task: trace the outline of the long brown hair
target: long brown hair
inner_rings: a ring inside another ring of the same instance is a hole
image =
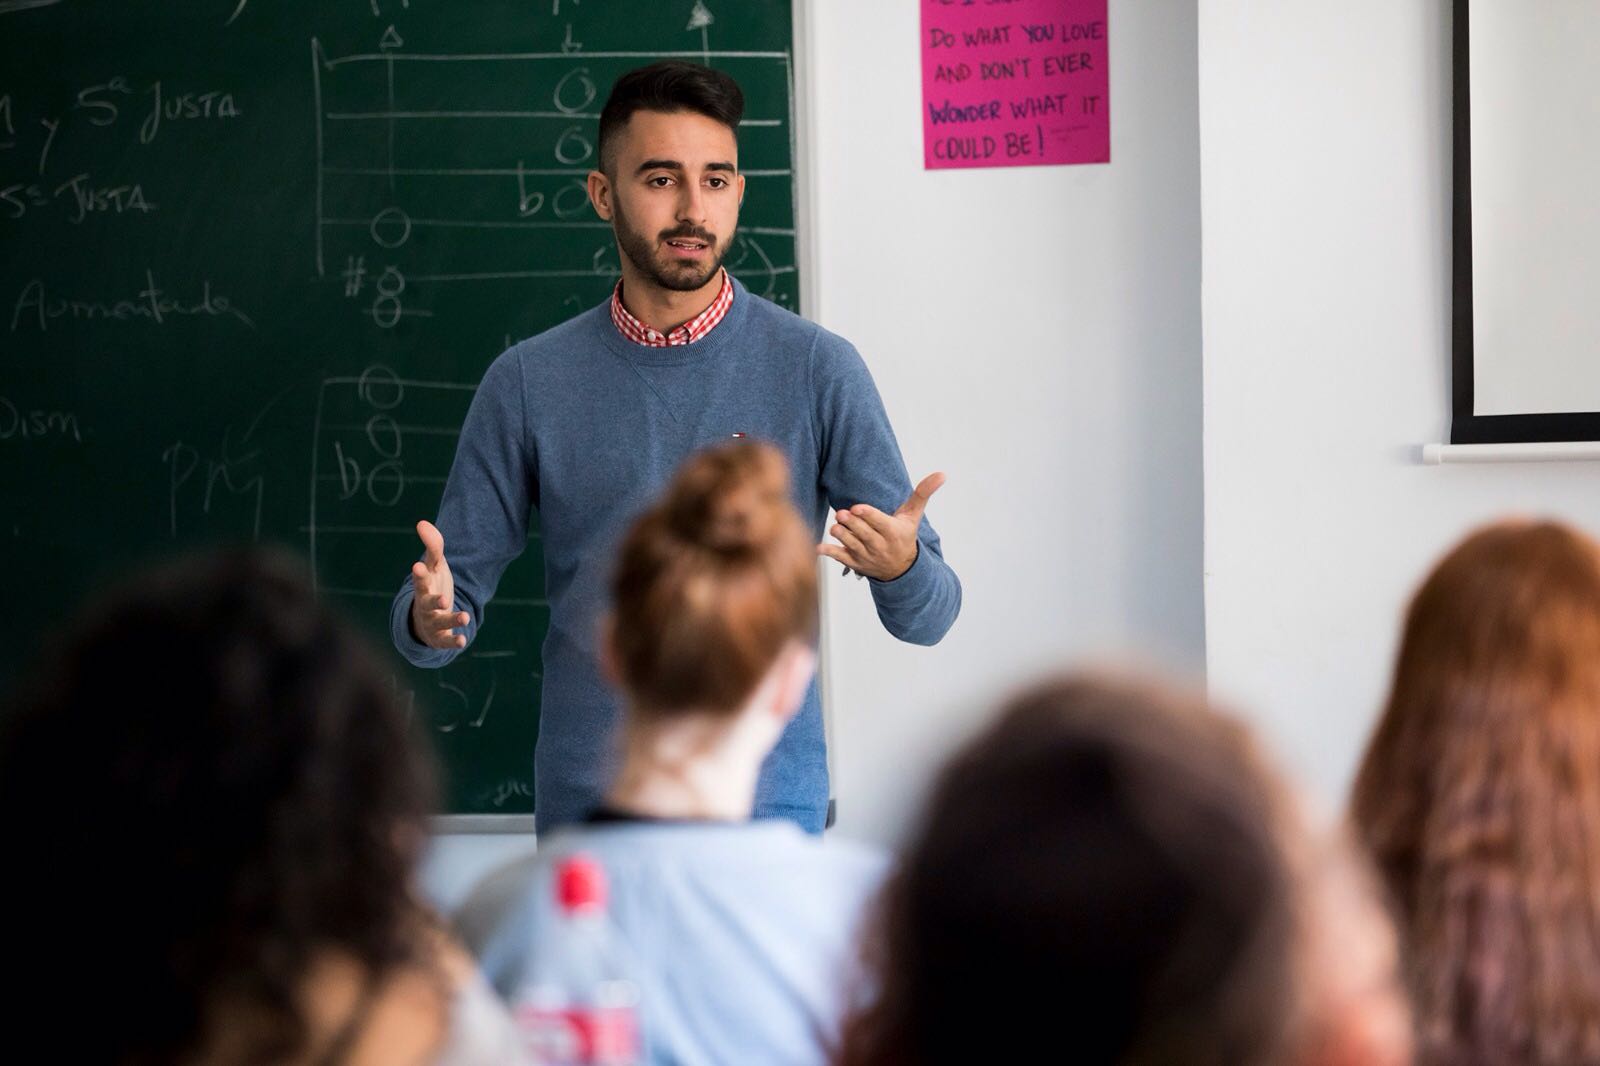
[[[1501,522],[1472,534],[1439,563],[1416,594],[1407,613],[1389,700],[1366,754],[1353,792],[1352,819],[1388,884],[1401,928],[1417,1024],[1419,1062],[1427,1066],[1568,1066],[1600,1063],[1600,544],[1567,526],[1550,522]]]
[[[1126,680],[1079,676],[1048,682],[1019,696],[943,769],[867,937],[867,969],[878,989],[847,1022],[839,1062],[846,1066],[910,1066],[1047,1059],[1122,1066],[1264,1066],[1281,1060],[1296,1009],[1294,872],[1280,841],[1284,811],[1275,782],[1242,729],[1189,696]]]
[[[638,713],[660,716],[690,711],[737,712],[790,641],[815,639],[818,610],[815,542],[789,498],[789,475],[783,455],[767,443],[739,442],[711,448],[688,459],[660,501],[635,523],[622,545],[613,583],[612,651],[619,680]]]

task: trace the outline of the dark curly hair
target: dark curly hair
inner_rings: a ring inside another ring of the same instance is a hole
[[[249,1017],[251,1061],[278,1061],[304,1051],[310,1034],[302,1009],[304,982],[313,963],[334,953],[359,963],[372,985],[428,951],[410,885],[436,795],[433,766],[395,694],[393,677],[366,641],[316,597],[301,567],[284,555],[240,549],[185,561],[137,577],[81,615],[0,723],[0,803],[8,848],[35,867],[8,873],[3,892],[13,930],[6,957],[25,988],[19,1019],[61,1010],[79,1021],[59,1033],[76,1061],[136,1064],[189,1060],[234,1016]]]

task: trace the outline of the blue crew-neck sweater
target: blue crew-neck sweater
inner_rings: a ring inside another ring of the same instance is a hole
[[[610,319],[609,301],[505,351],[488,368],[468,410],[436,519],[455,584],[456,609],[469,613],[468,648],[482,625],[493,625],[492,595],[505,568],[527,545],[531,512],[537,510],[551,617],[543,648],[541,719],[534,763],[535,821],[540,832],[580,820],[598,804],[615,768],[619,696],[604,680],[596,655],[600,624],[607,609],[615,549],[631,523],[660,493],[689,454],[741,434],[777,444],[789,458],[795,502],[821,540],[831,511],[864,502],[890,513],[909,497],[911,484],[880,397],[861,357],[847,341],[757,296],[736,282],[734,302],[720,325],[694,344],[671,347],[640,346],[621,336]],[[829,790],[823,720],[816,684],[762,768],[755,817],[787,817],[814,834],[824,827]],[[890,633],[904,641],[930,645],[942,639],[960,611],[961,587],[930,524],[923,519],[916,562],[896,580],[869,582],[879,618]],[[442,667],[461,652],[428,648],[411,635],[408,620],[414,592],[408,575],[391,607],[392,639],[405,658],[421,667]]]

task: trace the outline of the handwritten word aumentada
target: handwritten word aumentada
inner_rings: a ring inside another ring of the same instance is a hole
[[[152,270],[145,270],[145,287],[132,297],[106,300],[58,296],[48,292],[41,278],[26,283],[15,301],[9,327],[11,332],[36,326],[41,333],[47,331],[51,322],[60,319],[87,321],[138,322],[161,326],[179,319],[229,316],[254,329],[255,323],[225,295],[214,291],[210,279],[201,280],[198,299],[186,300],[170,296],[158,285]]]

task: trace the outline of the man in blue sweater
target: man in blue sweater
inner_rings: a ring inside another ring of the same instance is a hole
[[[597,659],[614,546],[631,521],[665,486],[681,461],[699,448],[740,436],[768,440],[787,453],[800,512],[835,539],[817,550],[869,580],[880,621],[896,638],[929,646],[942,638],[960,611],[961,587],[923,513],[944,475],[933,474],[912,488],[888,419],[867,367],[850,343],[746,290],[721,266],[735,233],[745,182],[738,169],[736,132],[743,110],[743,94],[731,77],[704,67],[668,61],[625,74],[614,87],[599,121],[600,169],[587,177],[591,203],[616,233],[622,277],[610,300],[506,351],[489,367],[469,409],[435,524],[418,523],[425,552],[394,600],[390,624],[397,649],[416,666],[442,667],[472,641],[505,567],[525,549],[531,509],[538,509],[552,619],[544,645],[542,716],[535,760],[535,811],[540,832],[582,819],[598,803],[610,778],[618,703]],[[762,767],[754,816],[788,818],[814,834],[825,826],[829,788],[821,704],[814,683],[802,708]]]

